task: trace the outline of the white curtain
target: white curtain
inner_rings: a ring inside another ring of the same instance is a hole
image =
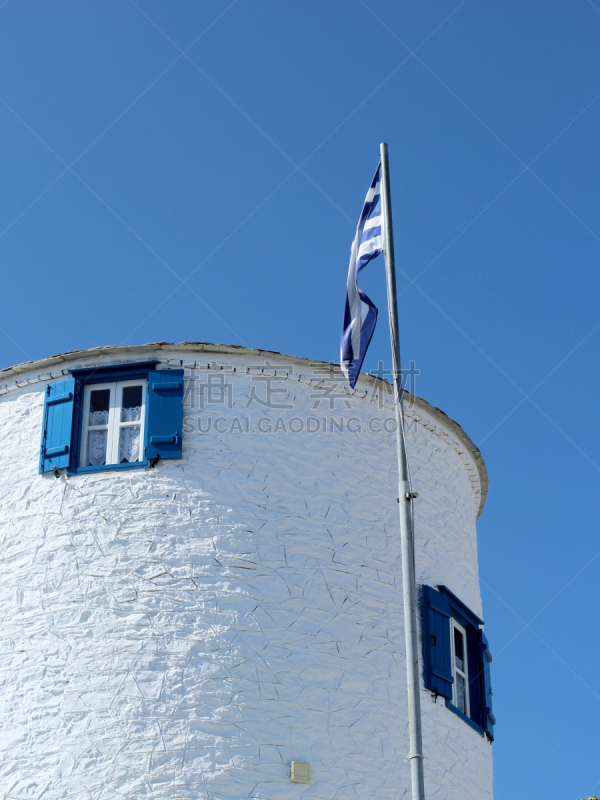
[[[130,422],[139,420],[141,417],[141,406],[128,407],[130,408],[123,407],[121,411],[121,422]]]
[[[89,413],[89,426],[93,426],[108,425],[109,410],[104,411],[102,410],[100,411],[93,411]]]
[[[140,430],[140,426],[128,426],[121,428],[119,442],[119,452],[118,463],[129,463],[139,461]]]
[[[104,465],[106,460],[107,436],[108,432],[105,428],[104,430],[98,430],[88,431],[87,448],[87,466],[95,466]],[[97,413],[105,413],[103,412],[94,412]]]

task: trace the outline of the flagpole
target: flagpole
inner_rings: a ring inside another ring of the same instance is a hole
[[[410,746],[409,758],[411,771],[412,800],[425,800],[424,786],[417,627],[415,572],[412,514],[412,500],[414,496],[411,487],[406,454],[398,321],[394,251],[387,142],[380,144],[382,201],[385,233],[384,245],[389,319],[393,363],[399,488],[399,506],[405,633]]]

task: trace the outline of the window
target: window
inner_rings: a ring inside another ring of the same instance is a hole
[[[487,641],[482,629],[483,622],[466,607],[457,597],[444,586],[434,588],[423,585],[424,656],[425,668],[425,688],[445,698],[447,707],[483,735],[493,741],[495,720],[492,710],[492,694],[490,676],[490,665],[492,658]]]
[[[155,362],[74,370],[72,379],[46,386],[46,391],[40,462],[40,473],[66,468],[70,474],[96,471],[149,467],[160,458],[169,459],[182,458],[183,370],[155,370]]]
[[[84,386],[82,430],[79,467],[88,467],[139,462],[143,455],[141,445],[143,438],[146,387],[143,383],[132,381],[120,382]]]
[[[466,656],[467,647],[466,644],[466,631],[455,620],[451,620],[452,632],[452,669],[454,681],[453,688],[453,704],[464,714],[469,715],[469,703],[468,688],[469,684],[468,675],[468,668]]]

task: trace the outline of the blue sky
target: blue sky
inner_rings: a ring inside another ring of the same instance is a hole
[[[349,247],[382,140],[389,141],[403,357],[420,369],[417,392],[458,420],[481,448],[490,473],[490,495],[478,527],[485,625],[492,645],[497,737],[494,747],[496,800],[531,800],[532,796],[576,800],[600,791],[600,664],[599,409],[600,111],[600,3],[596,1],[394,0],[258,0],[43,2],[7,0],[0,5],[0,263],[2,267],[0,367],[66,350],[109,344],[194,340],[241,344],[326,360],[337,360]],[[385,288],[382,258],[365,270],[362,287],[384,311]],[[389,359],[389,337],[383,313],[364,367]]]

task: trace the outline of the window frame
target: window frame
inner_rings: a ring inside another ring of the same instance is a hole
[[[470,696],[469,665],[469,658],[467,638],[467,630],[454,618],[450,617],[451,633],[451,670],[454,681],[453,686],[453,693],[452,704],[460,711],[470,718],[470,712],[471,700]],[[455,632],[459,633],[463,640],[463,667],[461,670],[456,663],[455,640]],[[458,705],[458,687],[457,676],[463,677],[465,684],[465,710],[460,709]]]
[[[147,468],[151,467],[150,460],[146,454],[146,444],[145,440],[148,423],[148,387],[149,373],[160,363],[156,360],[135,364],[128,364],[89,368],[70,371],[75,379],[75,399],[73,419],[71,464],[67,469],[67,474],[73,475]],[[81,466],[84,429],[83,421],[85,401],[91,390],[87,387],[117,384],[127,384],[136,385],[143,384],[143,407],[141,423],[142,427],[140,438],[142,452],[140,461],[121,464],[116,463],[93,466]]]
[[[79,468],[86,469],[87,451],[87,435],[90,430],[107,430],[106,456],[106,463],[96,467],[112,468],[120,464],[119,459],[120,436],[122,428],[140,426],[140,457],[134,462],[126,462],[124,464],[137,465],[143,460],[145,437],[147,382],[142,379],[125,379],[125,380],[102,383],[85,383],[82,388],[83,394],[81,399],[82,407],[82,418],[80,436],[80,446],[78,456]],[[107,424],[100,426],[89,425],[89,409],[92,392],[97,390],[109,390],[109,411]],[[123,406],[123,389],[137,387],[142,388],[141,411],[139,420],[128,422],[121,421],[121,413]]]

